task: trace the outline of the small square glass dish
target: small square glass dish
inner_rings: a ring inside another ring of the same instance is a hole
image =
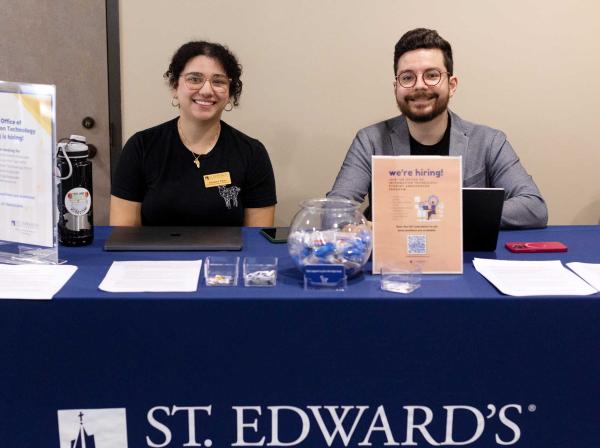
[[[380,284],[381,289],[385,291],[406,294],[410,293],[417,289],[421,286],[422,271],[421,266],[417,264],[413,265],[408,265],[388,264],[382,266],[380,271],[381,275]]]
[[[243,263],[243,272],[244,286],[249,287],[271,287],[276,285],[278,260],[277,257],[265,257],[245,257]]]
[[[238,282],[239,262],[239,257],[219,256],[209,256],[205,258],[204,270],[205,286],[236,286]]]

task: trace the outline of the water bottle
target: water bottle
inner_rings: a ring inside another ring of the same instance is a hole
[[[92,173],[92,164],[88,158],[89,152],[85,136],[71,135],[69,139],[63,139],[58,144],[57,165],[60,176],[60,183],[58,187],[58,208],[59,212],[58,229],[58,237],[61,244],[67,246],[82,246],[91,244],[93,240]]]

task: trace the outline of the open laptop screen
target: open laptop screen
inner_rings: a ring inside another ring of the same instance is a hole
[[[504,200],[504,189],[500,188],[463,188],[463,251],[494,251],[496,248]]]

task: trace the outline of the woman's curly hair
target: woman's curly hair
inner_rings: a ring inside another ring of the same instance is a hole
[[[179,79],[187,63],[192,59],[197,56],[203,55],[217,60],[223,67],[227,76],[231,79],[230,90],[230,96],[233,100],[233,105],[238,107],[240,97],[242,90],[242,83],[241,78],[242,68],[234,54],[230,52],[228,48],[220,44],[204,41],[190,41],[179,48],[172,57],[168,70],[165,72],[164,77],[172,88],[176,89],[178,87]]]

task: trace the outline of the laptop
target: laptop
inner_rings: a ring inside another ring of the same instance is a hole
[[[504,200],[504,189],[500,188],[462,188],[463,210],[463,251],[495,251],[496,249]]]
[[[241,250],[243,245],[242,231],[241,227],[198,227],[142,226],[140,227],[113,227],[112,232],[105,243],[104,250],[109,251],[208,251],[231,250]]]

